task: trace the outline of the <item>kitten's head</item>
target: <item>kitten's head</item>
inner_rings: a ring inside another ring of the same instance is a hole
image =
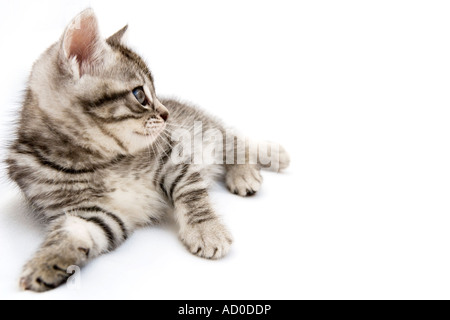
[[[30,87],[33,97],[37,101],[36,106],[40,119],[46,119],[54,129],[76,138],[78,144],[88,146],[105,155],[120,154],[132,154],[149,146],[164,130],[169,113],[156,97],[152,76],[147,66],[140,57],[126,46],[123,40],[127,26],[106,40],[100,36],[97,20],[92,10],[88,9],[82,12],[69,24],[59,42],[50,48],[36,63],[30,78]]]

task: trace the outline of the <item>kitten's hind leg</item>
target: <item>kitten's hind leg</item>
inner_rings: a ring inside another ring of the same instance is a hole
[[[96,207],[89,207],[61,215],[50,227],[49,233],[41,247],[31,260],[25,265],[20,282],[21,289],[39,292],[47,291],[57,287],[65,282],[71,274],[68,273],[68,268],[72,266],[82,267],[87,261],[96,257],[103,253],[113,250],[127,237],[127,232],[124,224],[120,218],[114,214],[105,211]]]
[[[276,172],[280,172],[286,169],[290,166],[290,158],[289,154],[283,146],[277,143],[266,142],[258,143],[258,165],[265,169]]]
[[[209,184],[202,178],[201,174],[191,167],[186,166],[172,175],[171,179],[166,179],[166,189],[169,190],[168,195],[173,202],[175,217],[179,225],[180,237],[190,252],[200,257],[210,259],[218,259],[226,255],[230,249],[232,242],[232,237],[220,220],[211,205],[207,189]]]

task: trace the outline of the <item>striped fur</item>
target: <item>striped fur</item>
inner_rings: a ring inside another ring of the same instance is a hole
[[[201,257],[215,259],[224,256],[230,248],[232,238],[217,216],[209,200],[208,189],[213,178],[223,176],[232,192],[245,196],[257,192],[262,181],[258,165],[176,164],[171,159],[172,152],[176,150],[178,142],[171,140],[171,133],[178,128],[187,128],[192,135],[201,134],[210,129],[220,130],[225,135],[225,129],[221,123],[197,108],[172,100],[161,100],[156,96],[151,73],[141,58],[121,43],[126,27],[105,41],[99,37],[96,18],[91,10],[85,10],[70,24],[60,41],[48,49],[34,65],[29,81],[16,138],[12,144],[7,162],[10,178],[18,184],[34,211],[48,225],[48,234],[39,251],[25,266],[21,280],[22,289],[45,291],[56,287],[65,281],[68,275],[65,271],[71,265],[82,265],[99,255],[115,249],[137,228],[159,222],[172,212],[179,226],[180,237],[191,252]],[[141,105],[133,95],[133,88],[141,88],[146,92],[148,105]],[[194,132],[195,121],[201,121],[203,132]],[[284,154],[282,167],[287,167],[288,159]],[[80,29],[72,28],[75,22],[80,22]]]

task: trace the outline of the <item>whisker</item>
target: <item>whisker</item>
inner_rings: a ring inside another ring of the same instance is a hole
[[[166,123],[166,125],[174,128],[178,128],[191,130],[194,126],[195,125],[184,125],[178,124]]]
[[[154,144],[158,149],[161,153],[162,150],[162,154],[163,153],[167,156],[168,156],[166,152],[163,147],[159,145],[157,139],[156,141],[155,139]]]

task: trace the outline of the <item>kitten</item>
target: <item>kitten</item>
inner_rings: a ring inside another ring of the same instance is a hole
[[[242,149],[237,146],[246,140],[230,135],[221,123],[198,109],[173,100],[160,100],[155,93],[152,74],[141,58],[124,44],[123,39],[127,26],[106,40],[99,35],[97,20],[92,10],[88,9],[79,14],[68,26],[60,40],[46,51],[34,65],[30,76],[16,137],[11,147],[7,162],[10,178],[19,185],[34,212],[48,226],[48,233],[39,250],[24,268],[20,283],[22,289],[40,292],[55,288],[66,281],[69,275],[65,270],[72,265],[82,266],[90,260],[119,246],[137,228],[157,223],[170,213],[176,219],[181,240],[192,253],[203,258],[216,259],[226,256],[233,239],[212,208],[207,191],[212,179],[219,174],[232,192],[244,196],[252,195],[259,190],[262,180],[260,167],[269,167],[278,171],[289,166],[289,156],[278,144],[272,151],[267,144],[260,144],[259,151],[264,149],[273,162],[262,161],[263,157],[258,154],[252,163],[249,143]],[[214,161],[206,161],[207,156],[191,163],[198,153],[196,149],[193,155],[180,147],[183,139],[176,139],[178,130],[189,136],[188,142],[203,136],[199,149],[216,151]],[[218,132],[219,139],[213,139],[211,132]],[[238,159],[242,152],[244,161],[239,164]]]

